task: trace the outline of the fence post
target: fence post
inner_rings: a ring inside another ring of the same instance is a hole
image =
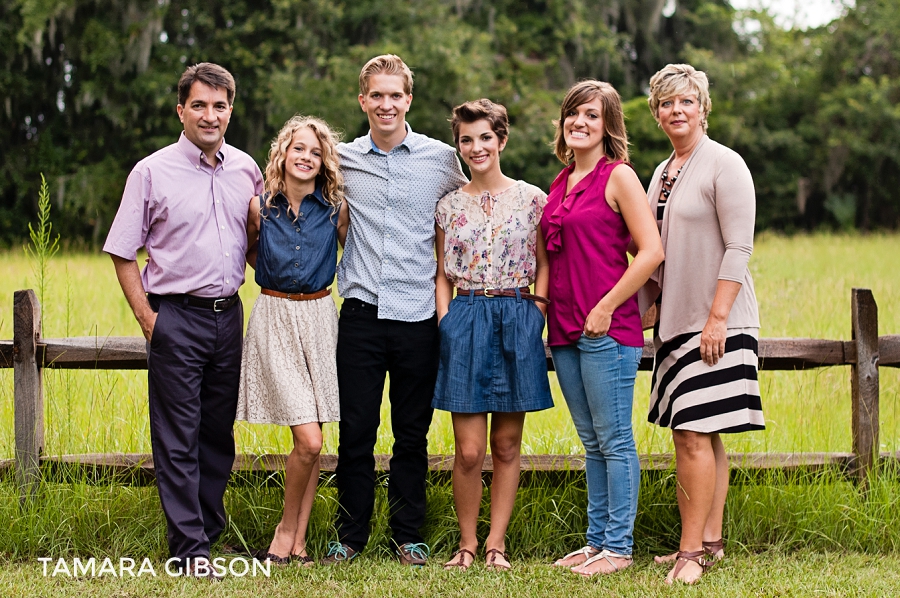
[[[44,441],[42,369],[36,358],[36,346],[41,336],[41,310],[35,294],[31,289],[14,292],[14,395],[15,451],[17,481],[20,492],[20,498],[23,502],[34,494],[40,479],[39,461]]]
[[[856,346],[857,356],[856,363],[851,364],[852,419],[852,450],[855,455],[855,475],[863,488],[867,488],[869,475],[877,463],[879,451],[879,406],[878,335],[877,306],[870,289],[853,288],[851,294],[852,338]]]

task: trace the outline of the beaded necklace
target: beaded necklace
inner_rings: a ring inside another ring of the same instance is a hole
[[[661,225],[667,201],[671,193],[673,187],[681,172],[684,167],[683,163],[674,176],[670,180],[668,173],[669,165],[667,165],[661,176],[662,185],[661,190],[661,196],[658,201],[657,208],[657,222]]]
[[[662,184],[662,188],[661,192],[665,201],[669,198],[672,188],[681,172],[684,167],[684,163],[670,180],[668,176],[668,166],[663,172],[661,176]]]

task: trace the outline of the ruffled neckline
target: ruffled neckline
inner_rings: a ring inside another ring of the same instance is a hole
[[[582,192],[590,187],[597,175],[607,163],[607,157],[603,156],[593,170],[573,187],[568,193],[569,197],[565,200],[566,195],[565,191],[569,177],[575,166],[574,162],[563,169],[555,183],[562,189],[560,201],[548,218],[548,228],[545,240],[547,251],[559,252],[562,248],[562,225],[564,217],[570,212],[578,197]]]

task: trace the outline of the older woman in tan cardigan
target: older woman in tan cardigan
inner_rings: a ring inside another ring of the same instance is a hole
[[[687,65],[668,65],[650,79],[650,110],[673,145],[673,154],[657,168],[648,190],[652,211],[656,215],[666,258],[640,294],[642,311],[655,306],[659,317],[654,330],[655,359],[648,421],[672,429],[676,456],[677,496],[682,525],[679,552],[656,559],[674,564],[666,579],[695,583],[707,568],[724,556],[722,525],[729,478],[728,465],[721,434],[763,429],[764,424],[757,378],[759,318],[753,283],[747,264],[753,248],[755,193],[750,172],[740,155],[706,136],[707,120],[711,106],[706,75]]]

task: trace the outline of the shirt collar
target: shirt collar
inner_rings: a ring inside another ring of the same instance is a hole
[[[178,140],[177,145],[182,152],[190,161],[194,166],[200,166],[204,164],[208,164],[204,152],[188,139],[182,130]],[[216,154],[219,163],[224,165],[227,155],[226,144],[224,138]]]
[[[306,197],[312,197],[318,201],[318,202],[327,207],[330,207],[330,205],[324,198],[321,184],[317,182],[316,187],[313,193],[307,195],[302,199],[306,199]],[[287,203],[287,199],[281,191],[276,194],[275,201],[279,198],[283,199],[284,202]]]
[[[415,142],[414,144],[413,132],[408,122],[404,122],[407,133],[405,137],[396,147],[405,147],[411,152],[414,148]],[[370,151],[377,154],[386,155],[389,153],[384,151],[377,147],[372,138],[371,129],[367,135],[369,142],[369,147],[364,150],[364,154]]]

